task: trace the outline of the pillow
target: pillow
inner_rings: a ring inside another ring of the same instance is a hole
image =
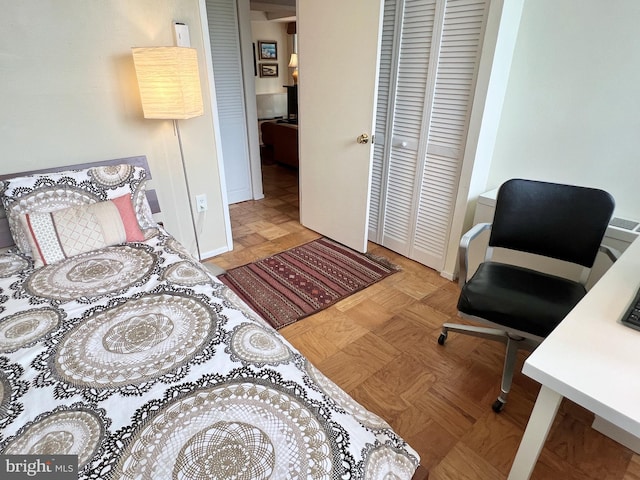
[[[129,195],[124,195],[109,201],[114,204],[117,209],[125,231],[125,240],[128,242],[140,242],[145,240],[145,236],[141,229],[135,212],[133,206],[131,198]]]
[[[37,212],[24,214],[20,218],[21,225],[29,243],[36,268],[61,261],[72,256],[128,241],[144,241],[144,235],[138,224],[130,196],[125,195],[112,200],[85,205],[80,205],[49,212]]]
[[[30,244],[21,225],[21,215],[39,212],[50,212],[74,206],[94,203],[112,199],[129,194],[134,206],[139,225],[143,228],[146,239],[153,234],[157,225],[154,221],[146,197],[145,187],[146,181],[146,172],[143,168],[122,164],[123,165],[103,166],[86,169],[31,175],[9,179],[2,182],[2,200],[15,244],[23,254],[31,255]]]

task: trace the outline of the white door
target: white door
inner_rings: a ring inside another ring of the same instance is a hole
[[[371,141],[374,123],[382,0],[297,0],[299,78],[298,97],[299,104],[300,204],[300,220],[303,225],[343,244],[362,252],[366,251],[372,155]],[[363,133],[369,137],[368,143],[359,143],[355,140]]]

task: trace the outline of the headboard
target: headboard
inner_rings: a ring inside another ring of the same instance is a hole
[[[147,173],[147,179],[151,179],[151,172],[149,168],[146,156],[135,156],[130,157],[108,160],[65,166],[22,172],[6,174],[0,174],[0,180],[33,174],[48,173],[70,170],[76,170],[85,169],[98,166],[104,166],[124,164],[129,164],[144,168]],[[14,244],[9,227],[9,224],[4,209],[0,203],[0,248],[7,247]],[[156,192],[152,189],[147,189],[146,194],[152,213],[160,213],[160,208]]]

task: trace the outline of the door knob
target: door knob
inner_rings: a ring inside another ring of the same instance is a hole
[[[357,143],[362,144],[367,144],[369,140],[369,138],[368,134],[364,133],[357,137]]]

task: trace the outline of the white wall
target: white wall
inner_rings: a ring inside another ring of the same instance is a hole
[[[640,220],[640,108],[640,3],[636,0],[618,0],[611,2],[596,0],[526,0],[524,7],[487,187],[494,188],[510,177],[523,177],[600,187],[610,192],[617,200],[616,216]]]
[[[190,249],[194,244],[177,142],[171,121],[143,119],[131,51],[132,47],[173,45],[172,21],[183,21],[189,26],[192,44],[198,51],[205,109],[204,116],[182,121],[180,125],[192,194],[207,193],[209,211],[199,217],[201,251],[206,252],[226,251],[228,243],[225,225],[227,219],[220,184],[214,128],[198,0],[173,1],[169,0],[112,0],[96,2],[81,0],[25,0],[18,2],[3,0],[0,21],[0,101],[3,118],[0,124],[1,172],[6,173],[136,155],[147,155],[153,175],[153,186],[157,189],[166,227]]]
[[[290,37],[286,32],[287,23],[283,22],[252,20],[251,24],[253,41],[256,51],[256,59],[258,75],[255,78],[256,94],[279,93],[287,92],[283,85],[289,85],[293,84],[293,80],[291,76],[291,69],[287,68],[291,52],[291,42]],[[267,60],[260,60],[258,42],[261,41],[276,41],[278,58],[277,61]],[[260,63],[278,63],[279,77],[260,77]]]
[[[524,0],[492,0],[489,8],[475,90],[472,110],[453,217],[442,275],[452,280],[457,276],[459,242],[463,234],[472,225],[477,199],[486,190],[496,139],[496,133],[499,124],[521,18]]]

